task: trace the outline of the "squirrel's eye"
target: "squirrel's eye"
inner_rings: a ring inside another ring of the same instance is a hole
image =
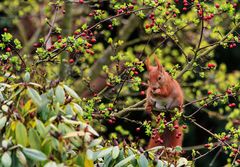
[[[158,80],[161,80],[161,76],[160,77],[159,75]]]

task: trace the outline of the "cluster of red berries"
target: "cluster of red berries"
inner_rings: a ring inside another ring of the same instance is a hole
[[[233,108],[234,107],[237,105],[234,103],[230,103],[228,106]]]
[[[207,67],[208,65],[208,68],[212,68],[216,67],[216,65],[212,63],[208,63]]]
[[[116,122],[116,118],[115,117],[111,117],[113,118],[108,119],[108,124],[112,125],[113,124]]]
[[[236,47],[237,46],[236,43],[232,43],[230,44],[229,45],[230,50],[231,49]]]

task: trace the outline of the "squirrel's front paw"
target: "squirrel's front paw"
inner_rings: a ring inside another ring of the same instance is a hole
[[[153,95],[157,95],[161,93],[161,90],[159,89],[155,89],[157,90],[153,90],[152,93]]]

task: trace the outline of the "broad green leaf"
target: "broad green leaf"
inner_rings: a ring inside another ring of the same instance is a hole
[[[76,92],[72,89],[69,87],[65,85],[64,86],[65,91],[66,90],[69,95],[76,99],[79,99],[80,98]]]
[[[44,138],[47,133],[46,127],[44,125],[40,120],[37,120],[36,128],[41,137]]]
[[[88,147],[90,148],[98,145],[102,142],[102,137],[95,139],[90,143]]]
[[[128,157],[117,163],[114,167],[121,167],[125,165],[133,159],[135,158],[135,155],[132,155]]]
[[[28,133],[29,137],[29,143],[32,149],[33,148],[39,150],[41,149],[41,141],[39,136],[36,131],[37,130],[31,129],[30,129]]]
[[[114,147],[110,147],[108,148],[104,148],[104,149],[99,151],[97,155],[97,159],[100,158],[104,157],[109,154],[110,154],[113,148]]]
[[[148,161],[144,154],[141,154],[138,160],[138,163],[139,167],[147,167],[148,165]]]
[[[4,152],[1,158],[1,162],[4,167],[10,167],[12,164],[12,160],[10,154],[10,152]]]
[[[16,128],[15,131],[16,139],[17,143],[22,145],[22,146],[26,147],[28,142],[28,136],[26,127],[20,122],[17,122]]]
[[[47,158],[45,154],[38,150],[26,148],[22,148],[24,149],[22,150],[25,155],[30,159],[37,161],[45,161]]]
[[[103,163],[103,167],[107,167],[111,166],[110,163],[113,159],[111,155],[109,153],[109,155],[105,157]]]
[[[94,158],[94,152],[92,150],[88,149],[86,152],[87,158],[93,160]]]
[[[112,158],[115,159],[118,157],[120,151],[119,146],[114,146],[112,150]]]
[[[57,101],[61,104],[63,104],[65,100],[65,94],[64,89],[60,86],[58,85],[55,91]]]
[[[0,118],[0,130],[4,127],[7,120],[7,116],[2,116],[4,117]]]
[[[73,107],[74,111],[78,112],[80,115],[83,115],[83,111],[82,107],[75,103],[73,103]]]
[[[78,121],[76,121],[70,120],[64,117],[61,118],[63,118],[65,123],[76,125],[80,125],[82,129],[87,129],[88,131],[89,132],[96,136],[99,136],[99,134],[89,125],[85,123]]]
[[[29,96],[32,100],[38,107],[41,106],[42,102],[42,99],[38,92],[32,88],[28,87],[27,90],[27,92]]]
[[[30,80],[30,73],[28,72],[26,72],[23,79],[25,82],[29,82]]]
[[[49,162],[48,163],[43,166],[45,167],[58,167],[56,163],[57,162],[51,161]]]
[[[19,150],[17,150],[16,155],[18,159],[22,165],[26,166],[27,162],[25,155]]]

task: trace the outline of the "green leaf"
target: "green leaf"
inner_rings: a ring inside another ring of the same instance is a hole
[[[65,100],[65,94],[64,89],[60,86],[58,85],[55,92],[56,93],[56,97],[57,101],[61,104],[63,104]]]
[[[30,73],[28,72],[26,72],[23,79],[25,82],[29,82],[30,80]]]
[[[139,167],[147,167],[148,165],[148,161],[144,154],[141,154],[138,160]]]
[[[27,161],[25,155],[19,150],[17,150],[16,155],[21,164],[25,166],[27,165]]]
[[[47,160],[47,158],[45,154],[38,150],[26,148],[23,148],[23,153],[30,159],[37,161],[43,161]]]
[[[1,162],[4,167],[10,167],[12,164],[12,160],[10,154],[10,152],[4,152],[1,158]]]
[[[27,146],[28,140],[27,130],[25,126],[20,122],[18,122],[16,126],[15,134],[16,136],[16,140],[18,144],[20,144],[25,147]]]
[[[158,159],[156,167],[164,167],[168,164],[165,164],[163,161],[159,160]]]
[[[115,159],[118,157],[120,151],[119,146],[114,146],[112,150],[112,158]]]
[[[28,87],[27,90],[27,92],[29,96],[32,100],[38,107],[41,106],[42,100],[42,99],[38,92],[32,88]]]
[[[47,133],[47,131],[43,123],[39,120],[37,120],[36,128],[41,137],[44,138]]]
[[[89,145],[88,147],[90,148],[98,145],[102,142],[102,137],[100,138],[94,139]]]
[[[3,127],[4,127],[7,120],[7,116],[3,116],[0,120],[0,129],[1,131]]]
[[[82,107],[75,103],[73,103],[73,110],[80,114],[82,116],[83,115],[83,111]]]
[[[31,147],[32,148],[40,150],[41,148],[41,141],[39,136],[36,131],[37,130],[31,129],[30,129],[28,133],[29,135],[29,143]]]
[[[134,156],[136,155],[132,155],[124,159],[115,165],[114,167],[121,167],[128,163],[129,162],[136,157]]]
[[[69,87],[65,85],[64,86],[65,91],[66,90],[69,95],[76,99],[79,99],[80,98],[76,92]]]
[[[105,149],[104,149],[98,152],[97,157],[97,159],[100,158],[104,157],[109,154],[110,154],[113,148],[114,147],[110,147]]]
[[[55,163],[57,162],[52,161],[48,162],[48,163],[43,166],[45,167],[57,167],[59,166]]]

